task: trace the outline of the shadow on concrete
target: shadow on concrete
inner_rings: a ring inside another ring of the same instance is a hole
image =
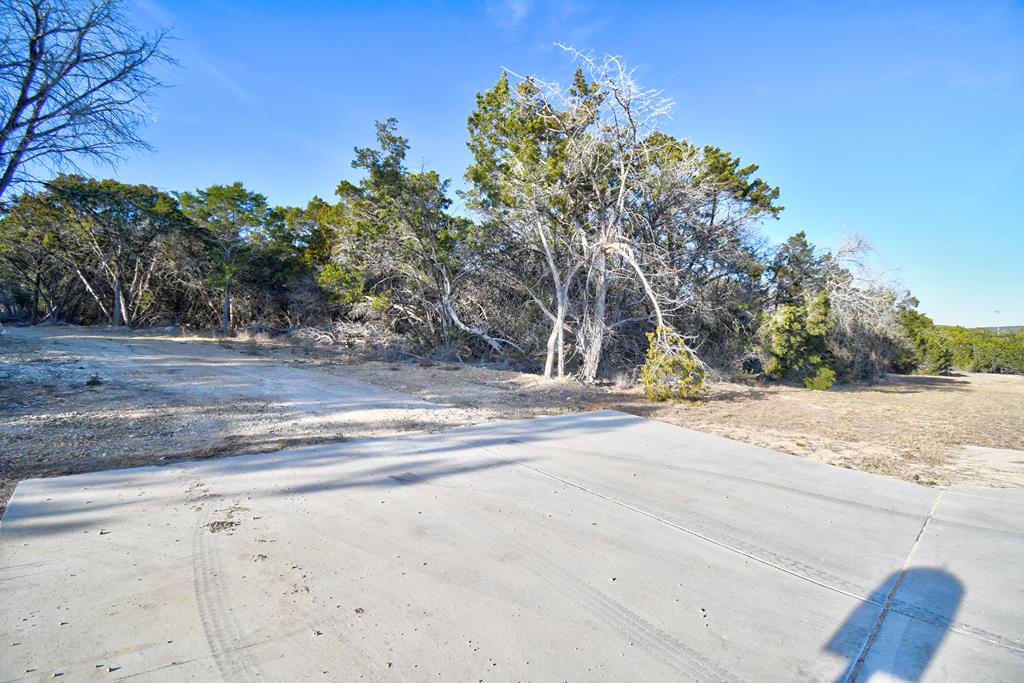
[[[62,484],[72,490],[97,492],[97,501],[87,501],[88,495],[82,494],[77,502],[62,501],[58,490],[14,500],[3,515],[1,528],[7,538],[21,534],[47,534],[83,530],[98,531],[107,524],[113,523],[119,509],[127,505],[140,504],[146,507],[191,505],[202,500],[216,504],[241,494],[231,486],[231,476],[279,470],[282,474],[282,484],[268,488],[271,496],[287,496],[366,488],[388,489],[429,484],[436,480],[484,470],[507,467],[515,463],[501,458],[423,457],[430,449],[412,447],[399,455],[389,450],[372,448],[373,439],[341,449],[323,446],[221,458],[214,464],[216,472],[205,471],[200,460],[178,463],[184,469],[176,475],[181,485],[190,480],[199,480],[208,475],[227,476],[225,491],[191,498],[176,485],[171,491],[141,499],[132,494],[151,486],[152,478],[161,468],[145,467],[88,473]],[[397,444],[413,445],[401,440],[380,439],[393,448]],[[346,470],[338,474],[338,463],[348,463]],[[385,458],[395,459],[396,454],[399,460],[386,464],[378,462]],[[111,491],[126,493],[111,500]]]
[[[338,442],[269,452],[242,454],[208,460],[188,459],[174,463],[169,472],[183,479],[228,475],[220,498],[239,494],[231,489],[231,475],[243,475],[278,471],[282,472],[281,484],[269,486],[269,495],[286,496],[366,488],[386,489],[427,484],[437,480],[484,470],[505,468],[515,463],[487,449],[510,444],[541,444],[551,438],[551,431],[561,437],[586,434],[636,424],[636,418],[622,413],[605,411],[549,417],[532,432],[524,433],[517,423],[494,423],[465,427],[446,434],[418,433]],[[114,510],[137,500],[126,493],[148,488],[155,474],[165,468],[151,466],[80,474],[76,478],[62,482],[61,486],[97,492],[103,501],[73,503],[57,496],[15,499],[3,518],[4,532],[59,533],[70,530],[98,528],[111,521]],[[189,504],[189,499],[177,490],[172,494],[149,496],[145,501],[146,506]],[[516,461],[524,464],[534,458],[519,456]],[[110,492],[126,494],[111,501]],[[337,466],[347,463],[340,473]]]
[[[894,572],[858,607],[852,612],[825,647],[827,651],[849,658],[850,664],[835,683],[871,682],[878,673],[904,681],[919,681],[942,643],[959,607],[964,591],[962,582],[949,572],[935,568],[912,568],[902,572]]]

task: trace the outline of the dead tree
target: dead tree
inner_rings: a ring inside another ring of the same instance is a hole
[[[883,274],[872,268],[868,262],[873,248],[864,238],[856,235],[848,238],[824,260],[825,286],[828,295],[831,330],[830,347],[844,375],[854,379],[872,380],[882,376],[892,364],[898,352],[901,334],[897,316],[897,305],[900,295],[899,288]]]
[[[621,321],[610,319],[609,298],[614,287],[633,286],[649,306],[648,316],[658,328],[667,327],[663,308],[675,305],[673,291],[653,287],[649,273],[673,268],[660,251],[652,248],[638,249],[643,243],[644,226],[636,207],[643,198],[651,195],[651,188],[659,180],[651,162],[654,151],[649,141],[663,118],[671,111],[672,102],[658,91],[642,89],[619,58],[610,56],[599,61],[577,51],[568,49],[582,64],[593,85],[603,96],[596,100],[579,97],[574,91],[548,86],[549,97],[571,112],[568,117],[548,117],[553,126],[564,120],[587,120],[589,125],[567,132],[566,173],[585,194],[586,219],[574,236],[585,266],[586,282],[580,297],[580,317],[576,332],[582,356],[581,377],[588,382],[597,378],[608,331]],[[624,277],[622,271],[633,274],[631,278]],[[617,311],[621,315],[633,316],[629,312]]]
[[[126,17],[123,0],[0,0],[0,200],[12,185],[34,179],[33,169],[74,166],[76,160],[87,159],[108,163],[118,160],[126,149],[149,147],[138,134],[146,118],[146,99],[161,83],[151,68],[158,63],[172,61],[163,51],[167,33],[140,34]]]

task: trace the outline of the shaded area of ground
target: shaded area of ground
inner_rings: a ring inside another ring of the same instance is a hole
[[[549,382],[534,375],[469,365],[377,361],[353,351],[279,343],[183,338],[145,332],[73,327],[9,328],[0,339],[0,510],[18,480],[320,443],[414,431],[432,431],[493,420],[611,408],[843,466],[929,484],[1024,485],[1024,463],[1016,454],[990,449],[1024,449],[1024,377],[984,375],[945,377],[894,377],[881,384],[813,392],[791,387],[717,383],[700,404],[651,404],[636,388],[588,387],[571,381]]]

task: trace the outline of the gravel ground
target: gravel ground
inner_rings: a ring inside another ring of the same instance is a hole
[[[701,403],[652,404],[635,388],[589,387],[570,381],[548,382],[534,375],[469,365],[378,361],[352,351],[261,341],[223,341],[146,332],[91,328],[44,327],[7,329],[0,342],[0,511],[20,479],[153,464],[413,431],[438,431],[458,425],[601,408],[612,408],[839,465],[933,485],[1024,486],[1024,453],[991,449],[1024,449],[1024,377],[970,374],[950,377],[892,377],[883,383],[813,392],[793,387],[717,382]],[[364,401],[366,389],[352,380],[375,386]]]

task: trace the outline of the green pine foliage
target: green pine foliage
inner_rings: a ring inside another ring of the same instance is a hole
[[[972,329],[956,326],[936,326],[936,330],[948,348],[953,367],[964,371],[1009,374],[1024,374],[1024,331],[1002,332],[985,329]]]
[[[910,299],[901,305],[897,313],[897,322],[902,338],[900,351],[893,368],[895,372],[902,374],[910,374],[922,370],[922,363],[927,353],[929,341],[932,340],[933,352],[937,350],[937,346],[941,343],[935,336],[935,325],[929,317],[915,310],[918,303],[916,299]]]
[[[942,375],[949,374],[953,367],[953,355],[947,338],[929,317],[916,310],[917,300],[912,298],[902,304],[897,314],[897,321],[902,336],[900,352],[893,368],[895,372],[907,374],[916,373],[931,375]]]
[[[767,269],[768,278],[773,288],[775,304],[800,304],[807,294],[821,291],[825,288],[824,275],[824,258],[816,252],[815,247],[807,240],[805,231],[800,231],[787,239],[781,246]]]
[[[904,347],[895,371],[908,373],[917,372],[924,374],[947,374],[954,368],[962,371],[1013,374],[1024,374],[1024,330],[1002,331],[987,329],[935,325],[931,319],[915,310],[916,300],[911,299],[898,313],[898,319],[904,340]]]
[[[687,346],[679,334],[668,328],[660,326],[655,331],[646,333],[649,344],[645,362],[641,369],[641,381],[649,400],[660,402],[670,400],[695,399],[706,389],[706,375],[703,365]]]
[[[765,370],[772,378],[802,381],[810,380],[818,388],[829,388],[836,374],[827,367],[826,359],[830,325],[828,318],[829,306],[827,294],[823,292],[799,305],[784,305],[778,308],[763,327],[762,334],[765,352],[770,356]]]
[[[817,372],[813,375],[806,376],[803,381],[806,389],[823,391],[831,388],[835,381],[836,377],[836,373],[828,367],[823,366],[818,368]]]
[[[940,333],[933,333],[926,336],[922,355],[919,366],[923,374],[934,375],[944,375],[949,374],[953,366],[953,353],[947,342]]]

